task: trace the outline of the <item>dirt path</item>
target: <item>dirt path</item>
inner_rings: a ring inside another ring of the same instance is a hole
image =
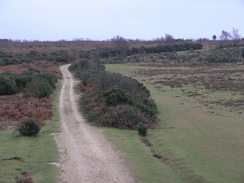
[[[63,83],[60,96],[60,104],[59,104],[62,129],[61,133],[55,137],[61,153],[61,167],[63,172],[61,176],[62,182],[75,183],[129,183],[134,182],[130,176],[128,171],[119,157],[118,153],[112,147],[108,140],[104,137],[99,128],[93,127],[86,123],[84,121],[83,117],[79,114],[76,101],[78,99],[74,92],[73,87],[75,82],[71,74],[68,70],[68,65],[61,66],[61,71],[63,75]]]

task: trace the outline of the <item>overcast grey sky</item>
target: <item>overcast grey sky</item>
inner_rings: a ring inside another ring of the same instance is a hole
[[[42,40],[58,40],[63,39],[72,40],[76,38],[89,38],[95,40],[104,40],[109,39],[117,35],[130,39],[144,39],[146,40],[155,38],[164,37],[166,33],[173,35],[173,37],[186,39],[191,38],[195,39],[202,38],[211,38],[215,34],[219,39],[222,29],[231,33],[233,27],[239,29],[239,34],[244,38],[244,0],[0,0],[0,39],[6,38],[15,39]]]

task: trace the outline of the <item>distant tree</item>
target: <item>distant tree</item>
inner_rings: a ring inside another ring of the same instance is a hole
[[[165,36],[165,37],[164,39],[166,43],[173,43],[174,41],[174,37],[171,35],[166,33]]]
[[[231,34],[229,32],[222,30],[222,33],[220,37],[221,40],[228,40],[232,38]]]
[[[213,37],[213,40],[216,40],[217,36],[216,38],[216,35],[213,35],[212,39]]]
[[[119,49],[120,50],[124,50],[128,48],[127,41],[126,39],[121,36],[118,35],[118,36],[112,38],[111,40],[114,44],[115,48]]]
[[[235,42],[239,42],[241,38],[241,37],[238,32],[239,30],[234,28],[233,26],[232,34],[232,38]]]

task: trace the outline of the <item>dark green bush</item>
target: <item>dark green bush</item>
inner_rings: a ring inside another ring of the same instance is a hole
[[[105,97],[106,103],[108,105],[113,105],[128,104],[132,103],[132,99],[128,92],[125,90],[121,88],[113,87],[109,88],[109,89],[102,92],[104,97]]]
[[[101,115],[100,117],[100,121],[103,126],[109,126],[122,129],[130,129],[135,130],[138,123],[142,122],[146,123],[147,121],[147,120],[144,114],[142,113],[136,108],[129,105],[118,105],[120,106],[115,106],[109,107],[106,111],[106,113]]]
[[[27,71],[33,72],[40,73],[40,70],[34,67],[30,67]]]
[[[18,90],[15,80],[10,77],[9,77],[5,75],[0,75],[0,95],[9,95],[16,94]]]
[[[126,120],[125,123],[126,127],[130,129],[134,129],[136,125],[140,123],[140,122],[144,122],[145,123],[146,121],[143,114],[138,111],[138,109],[134,107],[129,107],[125,108],[123,112],[124,112],[124,116]]]
[[[139,101],[134,105],[143,112],[145,112],[147,114],[152,116],[157,114],[158,111],[156,103],[150,98],[145,98],[141,101],[137,100]]]
[[[219,48],[209,51],[205,57],[206,61],[210,62],[211,63],[229,63],[242,61],[242,52],[241,48],[237,47],[232,47],[228,48]]]
[[[139,135],[144,136],[148,135],[147,134],[147,132],[148,126],[144,123],[141,122],[137,124],[137,128]]]
[[[133,97],[142,98],[146,97],[150,97],[150,93],[143,84],[140,83],[136,80],[129,77],[123,76],[122,74],[116,73],[112,73],[104,71],[105,72],[101,72],[96,75],[94,86],[98,92],[110,89],[111,87],[115,87],[124,89],[125,90]]]
[[[36,51],[30,51],[27,55],[27,56],[32,57],[38,57],[39,55],[40,54]]]
[[[55,88],[55,85],[58,81],[57,76],[53,73],[47,72],[45,72],[41,74],[37,77],[40,77],[46,79],[49,83],[52,88]]]
[[[106,72],[99,62],[95,62],[94,60],[89,60],[83,59],[72,63],[70,69],[73,70],[82,80],[82,89],[84,93],[80,101],[80,105],[85,114],[88,121],[98,125],[109,126],[124,129],[131,129],[135,130],[138,123],[142,122],[149,125],[151,127],[153,127],[157,121],[155,115],[157,112],[157,107],[154,101],[150,97],[150,92],[144,85],[140,83],[136,80],[129,77],[124,76],[118,73],[114,73]]]
[[[126,56],[132,56],[138,54],[148,53],[149,54],[166,52],[181,51],[193,50],[197,50],[202,49],[203,45],[198,43],[184,43],[184,44],[164,45],[159,45],[151,47],[146,47],[142,46],[138,48],[139,47],[130,47],[128,48],[127,46],[122,49],[118,48],[99,48],[95,50],[89,51],[80,51],[80,58],[83,58],[90,59],[94,57],[103,58],[108,58],[112,57],[115,61],[115,59],[119,62],[122,60],[124,60]]]
[[[34,119],[30,118],[28,119],[27,119],[21,122],[20,125],[19,130],[20,134],[22,134],[24,136],[33,136],[38,134],[41,128],[40,127],[35,121]]]
[[[88,81],[88,79],[92,78],[96,73],[105,69],[106,68],[102,65],[101,64],[99,60],[88,60],[83,58],[79,60],[78,59],[73,62],[69,69],[72,71],[75,71],[76,76],[80,78],[84,83],[87,83]]]
[[[29,75],[21,74],[17,75],[20,77],[16,77],[16,81],[15,79],[18,89],[19,87],[20,91],[22,91],[32,79],[33,77]]]
[[[69,55],[67,50],[58,50],[56,51],[51,53],[51,56],[48,57],[48,60],[54,62],[54,61],[59,62],[67,62],[71,59]]]
[[[32,79],[30,83],[28,83],[27,87],[27,91],[26,91],[27,96],[29,95],[33,95],[39,98],[48,98],[50,95],[52,91],[51,87],[49,83],[46,79],[39,77],[35,77],[37,78]]]

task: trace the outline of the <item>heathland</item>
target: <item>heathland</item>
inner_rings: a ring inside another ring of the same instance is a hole
[[[81,111],[89,123],[100,128],[116,149],[120,151],[124,160],[136,182],[219,182],[238,183],[243,181],[244,161],[243,151],[244,147],[243,135],[244,127],[244,45],[242,41],[192,41],[176,40],[172,42],[154,41],[127,41],[118,37],[110,41],[70,41],[48,42],[16,42],[5,40],[0,41],[0,121],[1,138],[0,161],[0,182],[19,181],[29,178],[35,182],[54,182],[58,180],[58,169],[56,165],[59,161],[58,149],[53,138],[54,134],[60,131],[58,108],[58,94],[61,87],[61,73],[58,68],[61,65],[71,63],[70,69],[80,82],[76,87],[76,92],[81,93],[81,98],[79,102]],[[17,130],[21,121],[27,118],[34,118],[42,128],[39,135],[30,138],[19,135]],[[143,134],[138,135],[138,129],[145,130]]]

